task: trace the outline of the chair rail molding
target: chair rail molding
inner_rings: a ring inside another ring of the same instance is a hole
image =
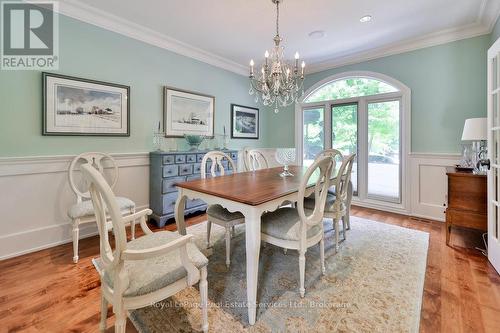
[[[68,178],[68,169],[72,159],[77,155],[56,155],[52,156],[6,157],[0,158],[0,186],[2,199],[0,203],[0,209],[3,213],[2,220],[5,221],[0,232],[0,260],[51,247],[65,243],[71,242],[71,225],[70,220],[67,216],[67,209],[76,202],[76,198],[69,185]],[[143,180],[149,178],[149,152],[139,152],[137,153],[121,153],[111,154],[116,161],[119,169],[120,177],[115,189],[117,194],[132,199],[137,204],[137,210],[149,207],[149,190],[148,183]],[[90,224],[81,228],[80,233],[80,239],[98,234],[96,224]]]
[[[445,210],[447,202],[447,188],[446,167],[458,164],[461,158],[461,154],[451,153],[410,153],[410,160],[411,190],[411,215],[417,217],[445,222]]]

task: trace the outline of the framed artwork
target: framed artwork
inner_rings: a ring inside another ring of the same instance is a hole
[[[42,135],[82,136],[130,136],[130,87],[116,84],[73,77],[43,72],[42,76],[43,84],[43,126]]]
[[[259,139],[259,109],[235,104],[231,104],[231,138],[254,139]]]
[[[214,137],[214,131],[215,97],[194,92],[187,91],[169,87],[164,87],[164,128],[166,137],[182,137],[185,135],[202,135],[206,137]]]

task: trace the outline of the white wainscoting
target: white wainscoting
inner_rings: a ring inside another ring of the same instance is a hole
[[[74,156],[45,156],[38,157],[0,158],[0,189],[1,193],[0,208],[2,215],[0,233],[0,260],[66,243],[71,241],[71,225],[66,213],[69,206],[74,203],[75,197],[69,186],[67,178],[67,169]],[[457,164],[461,156],[452,154],[424,154],[412,153],[410,157],[411,177],[411,215],[434,220],[444,221],[443,205],[446,201],[446,182],[445,167]],[[136,202],[138,209],[146,208],[149,203],[149,153],[135,153],[112,154],[118,163],[120,176],[115,190],[118,195],[128,197]],[[80,234],[82,238],[97,234],[96,226],[90,224],[82,226]],[[264,153],[272,166],[279,166],[274,157],[275,148],[263,148]],[[240,161],[243,156],[240,150]],[[239,163],[240,168],[244,163]]]
[[[446,167],[455,165],[459,163],[461,156],[458,154],[435,154],[413,153],[410,156],[410,169],[411,179],[410,183],[411,193],[411,215],[417,217],[441,221],[445,221],[445,205],[447,201],[447,186]]]
[[[67,175],[69,165],[74,156],[46,156],[38,157],[0,158],[0,209],[2,213],[0,233],[0,260],[50,247],[71,241],[71,229],[70,220],[67,216],[67,210],[75,201],[75,197],[69,186]],[[116,194],[134,200],[139,210],[149,206],[149,153],[125,153],[123,154],[112,154],[119,167],[119,180],[115,188]],[[96,225],[89,224],[81,227],[80,232],[81,238],[88,237],[97,233]]]

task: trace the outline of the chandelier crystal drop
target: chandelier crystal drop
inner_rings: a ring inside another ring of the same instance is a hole
[[[250,86],[249,95],[255,95],[255,103],[261,102],[264,106],[274,106],[274,112],[279,113],[279,107],[285,107],[294,103],[297,103],[304,93],[303,86],[305,63],[306,62],[302,61],[299,68],[300,57],[298,52],[296,52],[294,61],[286,61],[284,54],[284,47],[280,45],[282,39],[279,34],[279,5],[284,0],[271,0],[276,6],[276,35],[273,40],[275,44],[271,52],[265,51],[265,59],[261,66],[260,71],[256,74],[254,70],[255,66],[253,59],[250,62]]]

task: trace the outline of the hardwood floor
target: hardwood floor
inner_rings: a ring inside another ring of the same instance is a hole
[[[72,245],[68,244],[6,260],[0,262],[0,332],[94,332],[98,331],[100,294],[98,275],[91,263],[91,259],[99,254],[98,237],[92,237],[80,241],[80,261],[76,265],[72,263]],[[445,245],[445,223],[417,220],[404,216],[368,209],[352,207],[352,215],[377,221],[429,232],[430,240],[420,328],[420,332],[500,332],[500,277],[482,254],[473,247],[482,245],[480,234],[456,229],[452,231],[451,242],[452,248]],[[203,214],[186,219],[187,224],[197,224],[207,219]],[[112,311],[108,311],[108,331],[111,332],[114,321]],[[130,323],[126,326],[130,332],[135,332]],[[176,225],[169,225],[164,229],[173,230]]]

